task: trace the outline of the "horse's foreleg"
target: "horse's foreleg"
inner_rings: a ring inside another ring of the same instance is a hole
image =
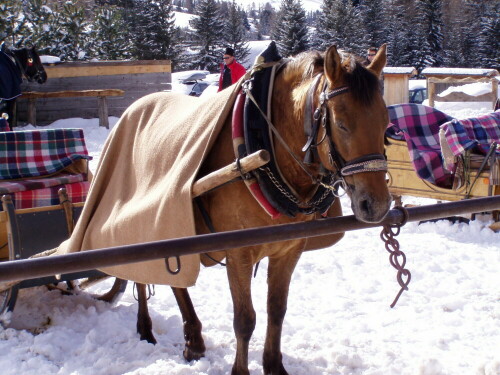
[[[268,294],[267,303],[268,321],[264,351],[263,356],[263,366],[265,375],[288,375],[282,364],[281,341],[282,326],[287,307],[287,303],[290,281],[294,269],[300,256],[300,252],[290,252],[286,255],[278,258],[270,258],[268,270]]]
[[[248,350],[249,342],[254,330],[256,322],[256,315],[252,304],[251,295],[251,286],[252,268],[253,264],[250,256],[242,252],[234,254],[228,251],[227,260],[227,270],[232,297],[234,313],[233,324],[237,342],[235,361],[231,373],[233,375],[248,375]]]
[[[197,316],[189,294],[187,288],[178,288],[172,287],[172,290],[176,299],[182,315],[184,328],[185,348],[183,354],[187,361],[197,360],[204,356],[205,350],[205,344],[201,333],[202,329],[202,325]]]
[[[140,340],[147,340],[149,343],[156,344],[157,342],[152,332],[152,323],[151,319],[149,315],[147,303],[148,296],[147,295],[147,285],[143,284],[135,283],[138,294],[138,304],[137,327],[137,331],[140,335]]]

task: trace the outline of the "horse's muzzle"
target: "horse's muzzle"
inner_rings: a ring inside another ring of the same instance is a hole
[[[371,223],[376,223],[382,221],[387,214],[390,208],[392,200],[391,195],[387,194],[382,197],[375,197],[368,193],[357,194],[354,192],[351,197],[351,207],[357,219],[364,222]]]

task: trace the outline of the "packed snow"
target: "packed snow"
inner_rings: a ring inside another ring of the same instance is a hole
[[[339,244],[330,248],[304,253],[293,276],[282,338],[283,363],[291,375],[500,375],[500,234],[489,230],[490,220],[487,216],[468,225],[444,221],[422,224],[408,223],[397,238],[407,257],[407,268],[413,273],[408,292],[404,292],[395,308],[389,307],[399,289],[395,279],[396,271],[389,265],[388,254],[379,238],[380,228],[348,232]],[[94,300],[87,293],[69,296],[40,287],[21,290],[9,327],[0,329],[0,366],[2,375],[38,375],[42,374],[103,375],[123,374],[146,375],[160,374],[179,375],[224,375],[230,373],[235,353],[235,340],[232,325],[232,305],[225,270],[222,266],[202,269],[196,286],[189,290],[202,324],[207,350],[204,359],[187,363],[182,356],[184,343],[181,317],[172,293],[167,286],[157,286],[149,305],[157,345],[141,342],[135,328],[137,308],[131,282],[120,301],[114,306]],[[262,261],[253,282],[252,290],[258,325],[250,341],[249,368],[251,375],[262,374],[261,360],[266,328],[266,261]],[[50,128],[83,127],[88,148],[94,159],[90,169],[94,170],[109,130],[98,127],[98,120],[68,119],[55,122]],[[461,113],[448,112],[455,117],[473,117],[484,109],[464,108]],[[431,204],[436,201],[420,198],[404,197],[404,203]],[[342,197],[344,213],[351,214],[349,198]],[[108,283],[97,284],[96,291],[109,289]],[[110,118],[110,128],[116,123],[117,118]]]

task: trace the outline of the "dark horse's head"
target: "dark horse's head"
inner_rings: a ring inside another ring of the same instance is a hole
[[[47,79],[47,75],[35,47],[30,47],[28,48],[13,49],[9,51],[14,58],[16,63],[20,69],[22,73],[30,83],[31,82],[35,81],[41,84],[45,83]]]

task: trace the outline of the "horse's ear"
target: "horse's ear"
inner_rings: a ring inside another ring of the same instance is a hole
[[[341,76],[342,70],[341,63],[341,59],[335,45],[328,48],[325,55],[324,66],[324,71],[327,78],[331,85],[334,86],[336,82],[338,82]]]
[[[383,69],[386,64],[387,60],[386,52],[387,48],[387,44],[383,44],[378,50],[376,55],[372,61],[367,67],[367,69],[371,70],[378,78],[381,74]]]

